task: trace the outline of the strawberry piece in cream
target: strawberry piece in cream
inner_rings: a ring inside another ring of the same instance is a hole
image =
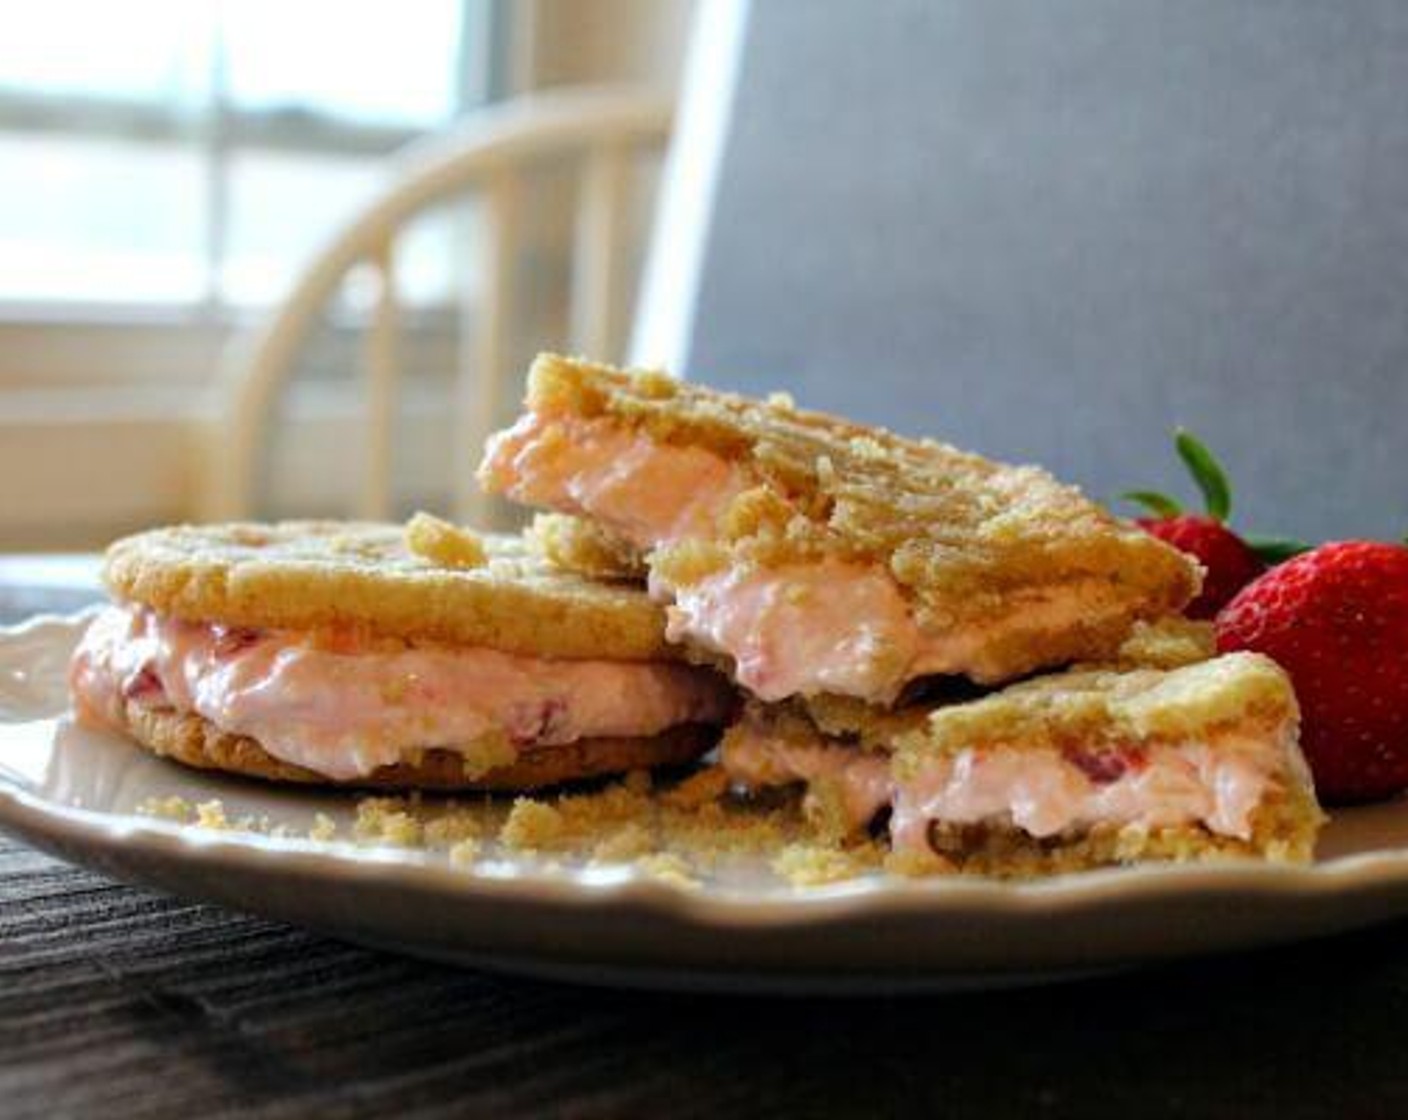
[[[672,663],[537,659],[484,648],[459,648],[277,631],[239,630],[166,618],[139,607],[108,607],[93,621],[73,657],[69,674],[80,720],[122,728],[126,703],[198,713],[225,732],[250,736],[273,756],[341,781],[363,776],[418,749],[455,747],[498,732],[518,746],[550,746],[593,737],[645,737],[688,722],[717,723],[725,718],[733,701],[725,682],[706,670]]]

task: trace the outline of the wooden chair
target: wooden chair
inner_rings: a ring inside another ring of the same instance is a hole
[[[670,129],[671,107],[663,97],[630,89],[598,88],[547,93],[514,100],[478,113],[452,132],[406,150],[396,177],[379,197],[348,221],[305,269],[284,303],[251,341],[232,349],[219,389],[200,514],[212,520],[252,516],[271,408],[318,316],[353,268],[369,264],[378,281],[361,366],[365,455],[355,512],[361,517],[383,518],[391,514],[393,421],[400,382],[398,356],[399,315],[395,272],[397,240],[409,222],[424,211],[462,197],[478,196],[484,204],[479,260],[481,300],[475,304],[477,335],[456,372],[454,395],[453,513],[463,521],[481,521],[487,505],[474,486],[473,471],[481,445],[492,428],[505,382],[519,371],[506,368],[506,333],[511,320],[523,217],[521,199],[524,174],[548,161],[569,163],[579,182],[571,287],[571,346],[590,355],[619,356],[624,345],[630,295],[626,273],[626,228],[629,176],[635,162],[663,148]]]

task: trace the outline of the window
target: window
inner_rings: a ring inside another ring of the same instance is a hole
[[[0,302],[201,308],[264,304],[277,300],[297,268],[338,223],[376,187],[387,154],[487,98],[493,66],[487,0],[365,0],[354,5],[330,0],[45,0],[10,12],[0,43]],[[432,245],[406,262],[408,295],[437,284],[446,264]]]

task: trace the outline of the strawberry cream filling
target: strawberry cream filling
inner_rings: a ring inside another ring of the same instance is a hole
[[[920,628],[896,581],[882,568],[829,559],[770,568],[736,568],[714,573],[690,585],[674,589],[675,600],[668,613],[667,637],[673,641],[689,640],[734,658],[737,680],[762,700],[775,701],[791,696],[833,693],[885,704],[893,701],[906,681],[926,675],[961,674],[982,682],[1000,679],[1004,663],[991,659],[993,643],[1019,633],[1034,635],[1099,617],[1111,604],[1097,584],[1073,586],[1060,595],[1034,593],[1014,598],[1009,615],[986,625],[961,627],[936,635]]]
[[[907,681],[928,674],[964,673],[978,680],[997,680],[1004,666],[989,663],[989,651],[1006,639],[1095,620],[1121,607],[1098,580],[1074,584],[1057,593],[1039,592],[1013,597],[1011,613],[985,623],[935,631],[922,627],[900,585],[884,567],[832,559],[770,567],[729,568],[676,588],[653,576],[651,592],[672,602],[668,638],[693,643],[733,658],[738,682],[765,700],[828,692],[884,703],[892,701]],[[521,502],[592,517],[643,549],[716,535],[718,517],[736,497],[757,483],[745,469],[700,447],[663,444],[607,419],[529,413],[490,440],[480,474],[487,487]]]
[[[685,723],[721,723],[731,708],[728,686],[710,672],[680,664],[540,659],[474,647],[453,647],[268,630],[248,630],[167,618],[140,607],[114,606],[103,610],[89,627],[71,661],[70,682],[80,720],[122,729],[128,701],[151,708],[197,713],[222,730],[254,738],[270,755],[340,781],[361,777],[421,749],[466,747],[484,736],[502,734],[518,748],[559,745],[590,737],[647,737]]]
[[[1250,840],[1253,812],[1280,778],[1287,750],[1283,734],[1224,733],[1208,741],[1175,742],[1151,747],[1068,749],[975,748],[929,759],[906,781],[897,780],[886,756],[828,743],[819,736],[812,744],[785,740],[746,724],[730,733],[723,750],[723,765],[733,779],[745,787],[828,781],[839,784],[855,825],[862,828],[887,804],[891,806],[890,832],[895,850],[921,850],[927,846],[930,824],[1002,824],[1040,839],[1102,823],[1148,827],[1196,823],[1219,835]]]
[[[714,537],[716,520],[730,502],[753,484],[744,470],[703,448],[663,444],[604,419],[550,418],[530,411],[511,428],[491,436],[479,474],[489,489],[505,493],[517,502],[592,516],[643,550],[687,538]]]

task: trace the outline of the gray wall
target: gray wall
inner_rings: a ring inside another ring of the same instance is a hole
[[[1135,485],[1182,481],[1166,436],[1173,423],[1188,423],[1222,453],[1239,484],[1240,520],[1251,529],[1318,535],[1400,535],[1408,526],[1408,2],[1280,0],[754,0],[686,367],[694,377],[748,390],[789,386],[803,403],[942,438],[1005,458],[1040,461],[1101,497]]]

